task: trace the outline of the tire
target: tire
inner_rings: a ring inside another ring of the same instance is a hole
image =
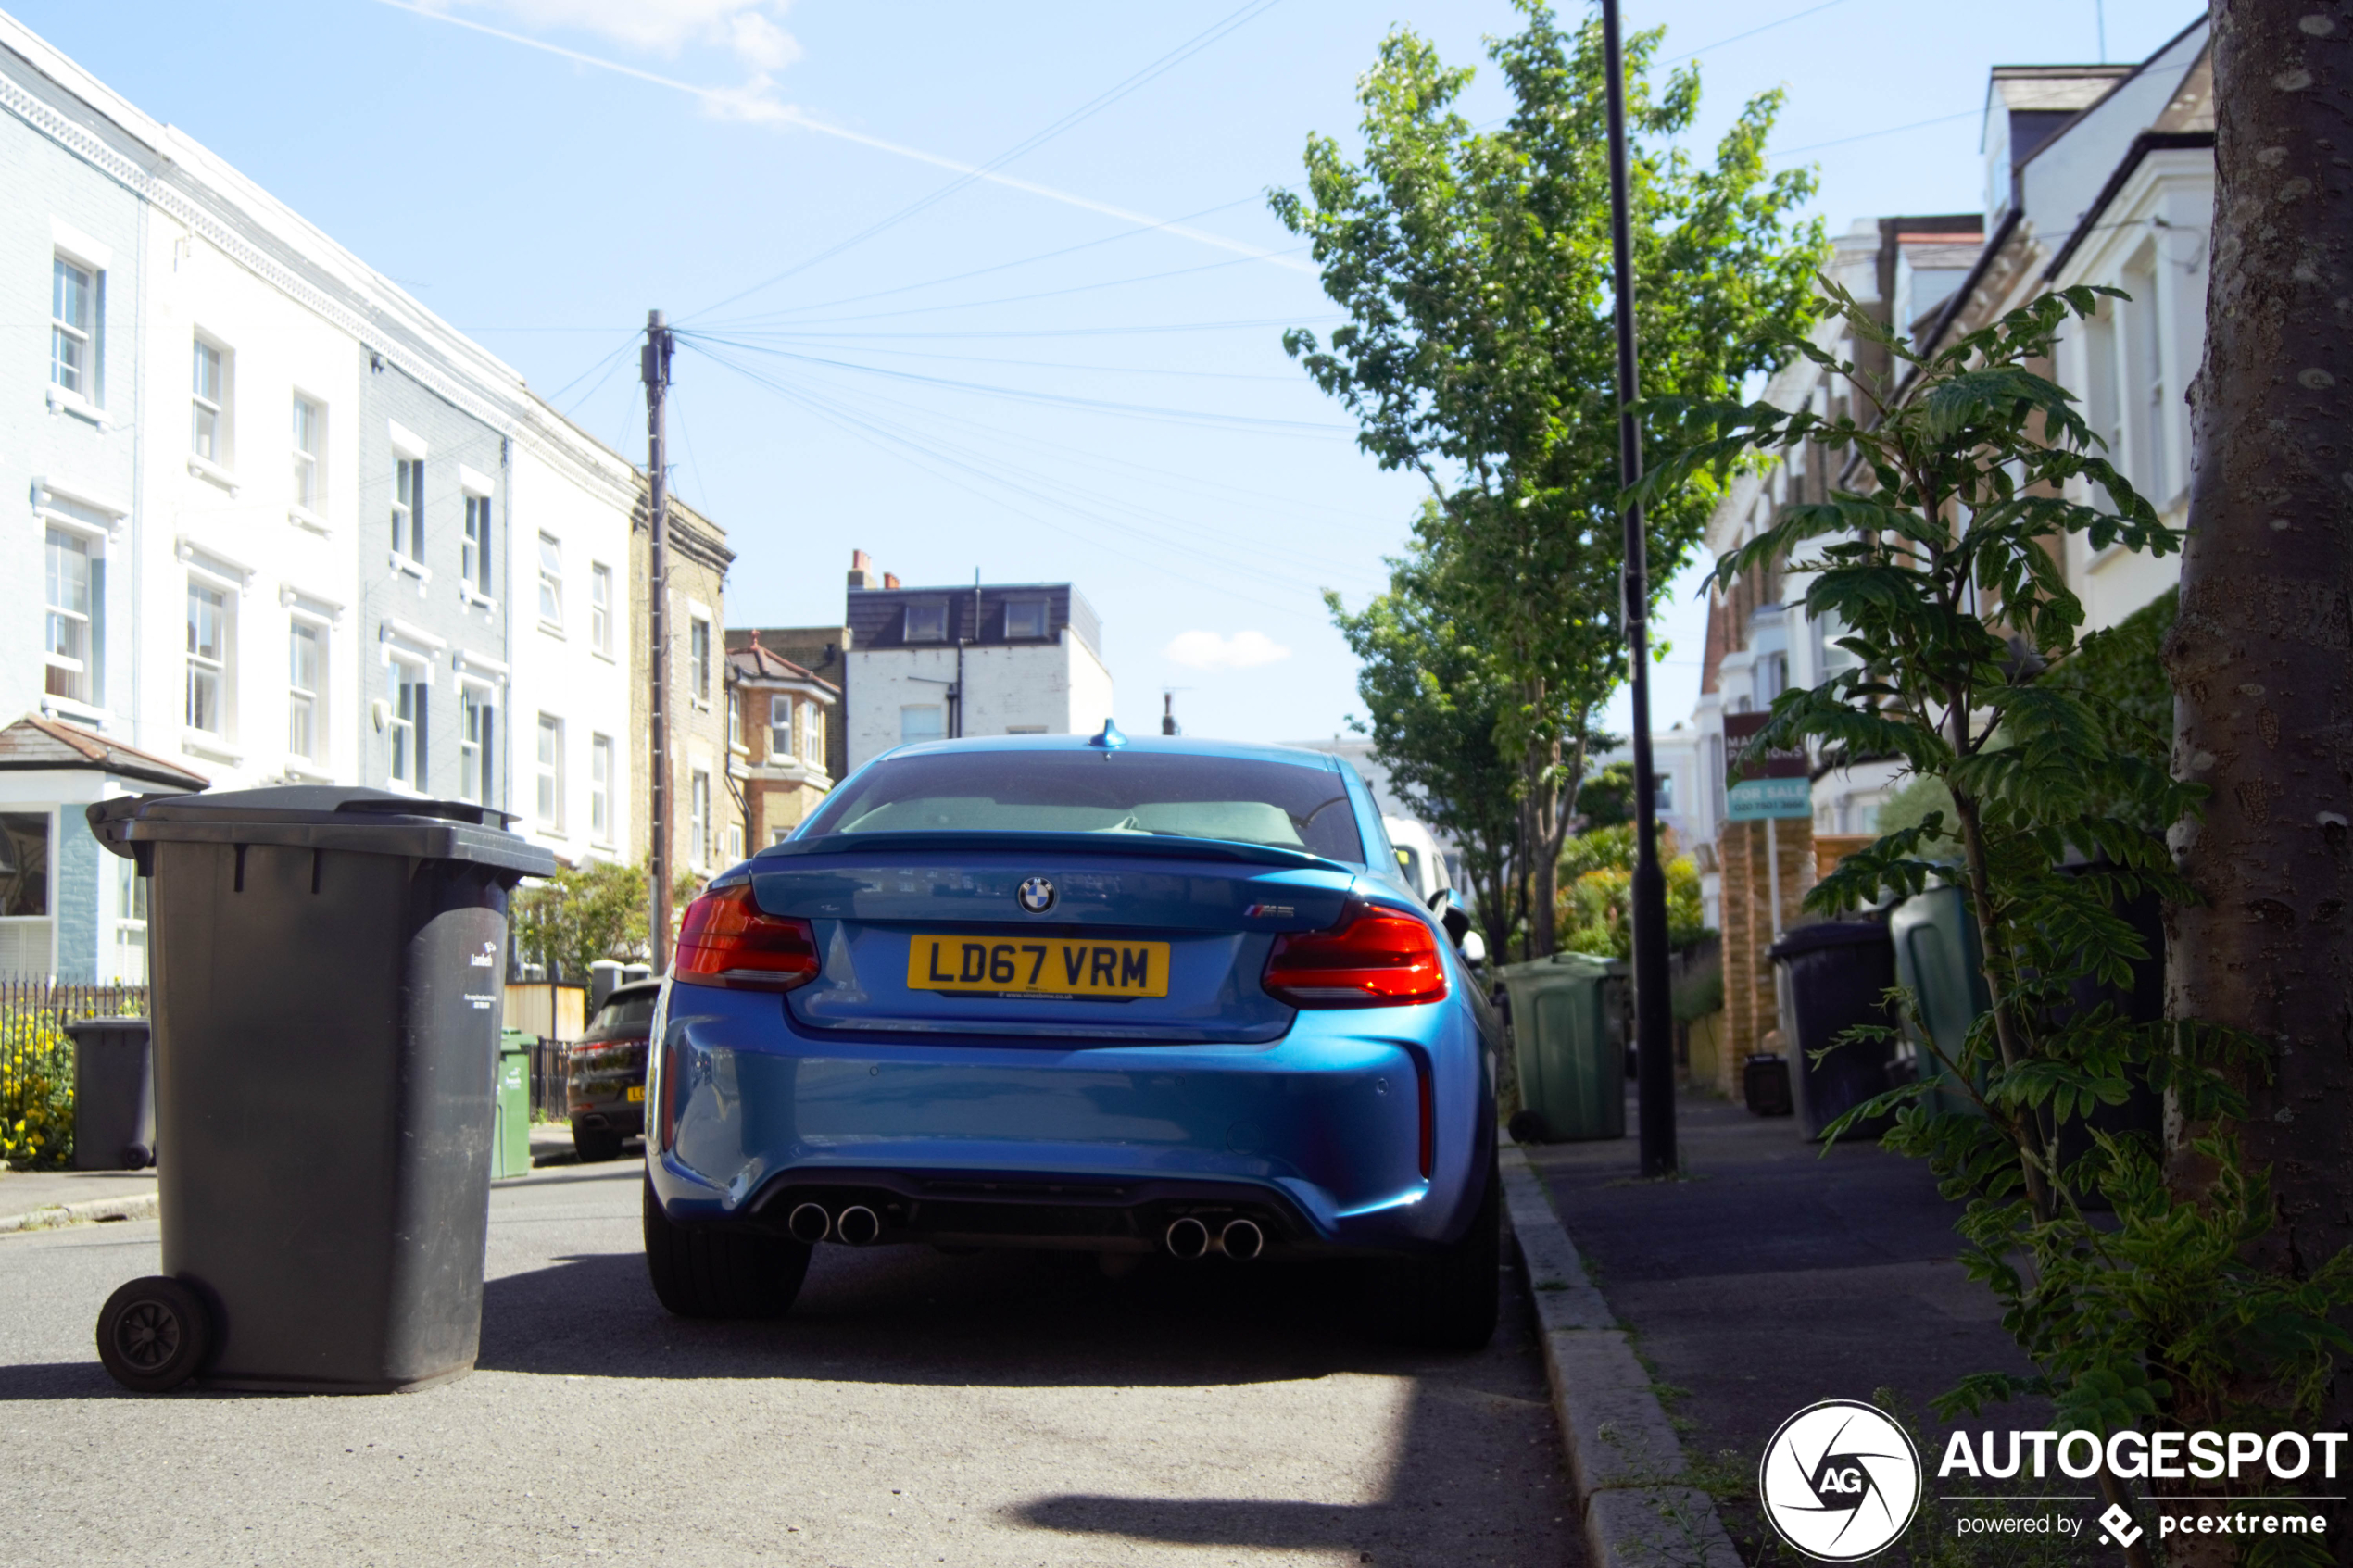
[[[211,1348],[211,1316],[195,1292],[178,1279],[151,1275],[130,1282],[112,1293],[99,1314],[96,1332],[97,1349],[105,1368],[119,1384],[134,1393],[165,1393],[189,1380],[205,1361]]]
[[[607,1130],[585,1129],[574,1124],[573,1137],[577,1160],[582,1163],[596,1163],[609,1161],[619,1158],[624,1139],[619,1135]]]
[[[1441,1253],[1393,1262],[1389,1292],[1393,1333],[1402,1342],[1422,1348],[1471,1352],[1483,1348],[1492,1337],[1500,1313],[1501,1220],[1500,1180],[1491,1164],[1481,1202],[1466,1235]]]
[[[795,1300],[810,1264],[812,1248],[791,1239],[739,1227],[685,1227],[669,1222],[648,1180],[643,1189],[643,1226],[645,1252],[650,1283],[662,1306],[675,1316],[702,1319],[767,1319],[784,1316]]]
[[[1549,1129],[1542,1116],[1535,1110],[1524,1109],[1514,1115],[1508,1123],[1508,1130],[1514,1142],[1523,1145],[1549,1142]]]

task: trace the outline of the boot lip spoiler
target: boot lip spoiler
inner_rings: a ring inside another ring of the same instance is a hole
[[[1364,873],[1363,866],[1273,846],[1214,839],[1128,834],[954,831],[833,834],[787,841],[763,847],[748,864],[755,876],[762,863],[810,856],[956,852],[1012,855],[1061,854],[1171,859],[1217,860],[1286,868],[1332,871],[1354,876]]]

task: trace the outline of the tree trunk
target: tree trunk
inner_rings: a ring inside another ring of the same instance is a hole
[[[2175,772],[2213,787],[2202,822],[2176,831],[2175,856],[2205,901],[2169,915],[2169,1016],[2244,1029],[2273,1046],[2275,1076],[2248,1083],[2252,1109],[2241,1134],[2250,1165],[2271,1168],[2280,1226],[2258,1246],[2257,1261],[2284,1274],[2300,1275],[2353,1241],[2353,623],[2347,593],[2353,583],[2353,14],[2320,0],[2215,0],[2212,9],[2217,191],[2204,364],[2192,393],[2196,466],[2178,620],[2165,653],[2176,693]],[[2177,1197],[2197,1198],[2208,1177],[2175,1137],[2171,1174]],[[2345,1429],[2353,1378],[2341,1373],[2322,1427]]]

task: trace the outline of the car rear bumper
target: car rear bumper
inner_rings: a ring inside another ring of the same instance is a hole
[[[643,1136],[645,1125],[643,1103],[611,1102],[573,1103],[568,1117],[575,1131],[613,1134],[624,1137]]]
[[[799,1201],[883,1203],[883,1239],[1139,1249],[1154,1246],[1175,1216],[1232,1214],[1260,1221],[1272,1248],[1400,1253],[1451,1242],[1470,1221],[1493,1148],[1491,1084],[1485,1053],[1466,1010],[1452,1006],[1302,1013],[1285,1038],[1266,1045],[1149,1045],[819,1036],[793,1026],[775,995],[673,985],[658,1022],[662,1047],[649,1096],[671,1118],[648,1163],[655,1190],[673,1222],[780,1226]],[[1423,1173],[1423,1086],[1430,1102],[1429,1171]]]

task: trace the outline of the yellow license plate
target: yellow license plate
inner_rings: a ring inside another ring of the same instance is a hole
[[[643,1085],[631,1085],[626,1090],[626,1100],[630,1102],[642,1102],[645,1098],[645,1089]]]
[[[912,936],[906,981],[911,989],[1003,995],[1101,997],[1160,997],[1168,995],[1170,947],[1164,942],[983,938],[921,935]]]

